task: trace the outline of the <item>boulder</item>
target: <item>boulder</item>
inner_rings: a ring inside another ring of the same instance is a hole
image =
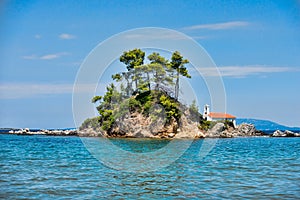
[[[187,139],[191,139],[195,138],[195,132],[194,132],[181,131],[177,133],[174,137],[174,138],[178,139],[182,139],[186,138]]]
[[[283,132],[279,130],[274,131],[270,136],[273,137],[284,137],[285,136]]]
[[[152,138],[153,136],[148,130],[142,129],[140,129],[138,130],[133,133],[133,137],[138,138]]]
[[[229,138],[236,137],[237,136],[237,132],[235,131],[225,130],[221,132],[219,137],[222,138]]]
[[[220,123],[221,122],[218,123],[206,132],[205,137],[214,138],[228,138],[239,137],[258,136],[262,136],[264,133],[260,131],[256,130],[255,126],[251,124],[242,124],[237,127],[238,128],[230,127],[226,126],[224,123]]]
[[[92,128],[87,128],[89,129],[85,129],[83,130],[77,131],[77,135],[81,137],[96,137],[104,135],[100,132],[98,131],[97,131]]]
[[[204,136],[203,132],[200,131],[198,127],[198,123],[193,121],[184,115],[182,115],[180,120],[181,122],[180,128],[176,127],[178,126],[176,122],[175,126],[176,125],[174,128],[176,130],[175,133],[176,134],[174,138],[183,138],[190,139],[199,138],[203,138]]]
[[[173,138],[175,135],[175,133],[169,133],[168,136],[168,138]]]
[[[286,136],[287,137],[295,137],[295,133],[291,131],[287,130],[285,130],[284,133]]]
[[[286,130],[283,132],[279,130],[277,130],[273,132],[270,136],[271,137],[300,137],[300,134],[299,133],[295,133],[291,131],[287,130]]]
[[[238,126],[237,129],[237,136],[256,136],[257,131],[254,125],[252,124],[242,124]]]
[[[226,124],[222,123],[219,122],[210,129],[207,132],[205,136],[206,137],[213,138],[217,138],[221,136],[221,134],[225,129],[225,125]]]
[[[196,138],[205,138],[205,134],[201,131],[200,130],[196,132],[195,137]]]

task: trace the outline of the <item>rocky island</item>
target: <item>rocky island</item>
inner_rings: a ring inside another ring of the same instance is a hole
[[[192,78],[185,66],[189,61],[182,56],[178,51],[173,52],[170,60],[163,57],[158,53],[154,52],[147,57],[148,61],[145,65],[145,53],[140,49],[125,51],[120,57],[119,61],[125,65],[127,71],[118,73],[112,76],[112,79],[119,85],[117,86],[113,83],[107,87],[107,92],[102,96],[95,96],[91,102],[98,104],[97,108],[99,116],[85,121],[79,129],[78,134],[82,136],[126,137],[143,138],[222,138],[253,136],[261,136],[265,135],[262,131],[256,130],[253,124],[242,124],[238,126],[227,120],[209,121],[200,113],[195,101],[189,106],[183,104],[178,100],[179,92],[179,84],[180,78]]]
[[[46,130],[30,131],[29,129],[11,130],[7,133],[22,135],[33,135],[38,134],[43,135],[66,136],[99,137],[148,138],[167,138],[171,139],[184,138],[225,138],[259,136],[265,136],[265,133],[256,129],[254,125],[250,124],[241,124],[237,126],[231,121],[226,119],[213,121],[209,120],[199,112],[199,109],[194,100],[189,106],[182,104],[179,100],[179,84],[180,78],[192,78],[185,66],[189,61],[182,56],[178,51],[173,52],[170,60],[163,57],[158,53],[154,52],[147,57],[147,64],[145,61],[145,53],[140,49],[125,51],[120,57],[120,62],[124,64],[127,70],[113,75],[112,78],[114,82],[107,86],[107,92],[102,96],[96,96],[92,99],[92,103],[95,103],[100,116],[85,120],[78,130]],[[299,137],[300,133],[294,133],[290,131],[282,131],[278,130],[267,136],[276,137]]]

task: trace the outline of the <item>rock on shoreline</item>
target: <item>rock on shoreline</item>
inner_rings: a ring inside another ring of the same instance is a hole
[[[242,137],[259,136],[263,136],[265,135],[262,131],[256,130],[255,126],[251,124],[242,124],[238,126],[235,128],[231,127],[227,128],[226,127],[224,123],[217,123],[217,124],[207,131],[205,135],[206,138],[227,138]]]
[[[8,132],[9,134],[22,135],[43,135],[60,136],[76,136],[78,135],[78,131],[76,130],[49,130],[45,129],[34,131],[32,131],[28,128],[24,128],[26,129],[15,130],[11,130]]]
[[[295,133],[291,131],[287,130],[283,131],[277,130],[270,134],[266,134],[262,131],[256,130],[255,126],[251,124],[242,124],[234,128],[231,127],[227,128],[224,123],[217,123],[210,129],[206,131],[201,130],[193,128],[196,124],[185,124],[184,128],[177,129],[175,133],[170,130],[165,134],[161,135],[152,135],[145,131],[141,131],[139,135],[134,136],[130,134],[121,136],[122,137],[129,137],[152,138],[168,138],[172,139],[195,138],[226,138],[245,137],[258,136],[281,137],[300,137],[300,133]],[[10,130],[7,134],[24,135],[37,135],[60,136],[68,136],[91,137],[118,137],[116,136],[108,136],[104,133],[99,130],[95,130],[92,128],[87,128],[83,130],[49,130],[45,129],[41,130],[33,131],[27,128],[23,129],[15,130]]]
[[[270,137],[300,137],[300,133],[295,133],[291,131],[287,130],[283,131],[277,130],[271,134]]]

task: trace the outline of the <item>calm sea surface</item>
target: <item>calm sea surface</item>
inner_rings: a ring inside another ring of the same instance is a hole
[[[195,140],[185,154],[169,166],[157,171],[141,173],[124,172],[108,168],[92,156],[78,137],[26,136],[6,135],[0,134],[0,199],[186,199],[290,199],[300,199],[300,138],[251,138],[219,139],[214,147],[205,158],[198,157],[203,140]],[[167,144],[167,140],[144,140],[114,139],[113,143],[128,151],[143,152],[149,152],[156,148],[160,148]]]

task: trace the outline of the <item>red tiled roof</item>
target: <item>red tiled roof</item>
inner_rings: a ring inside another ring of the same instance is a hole
[[[209,112],[209,117],[213,118],[226,119],[232,119],[237,118],[235,116],[225,113],[221,113],[211,112],[210,114]]]

